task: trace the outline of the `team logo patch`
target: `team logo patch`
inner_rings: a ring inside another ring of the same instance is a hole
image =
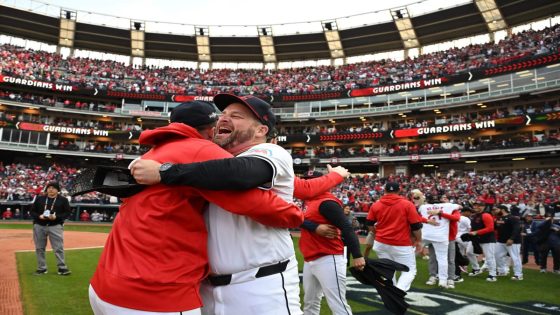
[[[260,148],[255,148],[247,151],[248,154],[262,155],[265,156],[272,156],[272,151],[268,149]]]

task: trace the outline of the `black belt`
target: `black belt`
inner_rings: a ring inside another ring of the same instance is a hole
[[[288,260],[271,265],[262,267],[259,268],[254,278],[259,278],[268,276],[280,273],[285,271],[290,260]],[[219,286],[230,285],[232,278],[232,274],[228,274],[224,275],[214,275],[208,276],[208,279],[211,284],[215,286]]]

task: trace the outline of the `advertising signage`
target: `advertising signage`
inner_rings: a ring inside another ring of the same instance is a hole
[[[107,130],[100,129],[86,128],[78,127],[58,126],[25,122],[17,122],[14,126],[16,129],[30,131],[46,132],[50,133],[67,134],[77,135],[81,136],[104,137],[109,137],[112,139],[118,139],[127,140],[138,139],[140,132],[138,131]]]
[[[352,97],[362,97],[393,93],[416,89],[422,89],[430,87],[470,81],[484,78],[547,65],[560,62],[560,53],[554,53],[544,56],[540,55],[531,57],[495,67],[475,70],[446,77],[442,77],[371,87],[367,87],[349,90],[325,91],[317,93],[301,94],[254,95],[269,102],[283,102],[316,101]],[[212,101],[214,96],[202,96],[158,93],[139,93],[127,91],[102,90],[95,88],[86,88],[65,84],[0,75],[0,85],[7,85],[22,88],[34,89],[38,91],[45,90],[85,96],[109,99],[135,99],[174,102],[183,102],[195,100]]]

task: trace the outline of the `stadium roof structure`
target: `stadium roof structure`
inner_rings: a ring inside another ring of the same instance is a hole
[[[55,17],[15,8],[0,4],[0,34],[10,35],[57,45],[61,42],[61,20],[75,18],[72,48],[127,55],[134,55],[135,39],[130,32],[139,31],[143,34],[139,40],[143,42],[138,46],[142,51],[141,57],[150,58],[195,61],[203,61],[201,55],[213,62],[264,62],[272,60],[276,62],[329,59],[336,55],[333,51],[334,47],[341,47],[338,56],[348,57],[417,47],[486,33],[492,31],[488,17],[482,9],[486,2],[494,5],[503,29],[552,16],[560,12],[560,1],[554,0],[475,0],[429,13],[409,16],[406,8],[392,10],[393,20],[369,25],[356,26],[348,28],[336,27],[338,21],[322,21],[318,31],[304,34],[289,34],[275,35],[271,26],[255,26],[257,35],[251,36],[213,36],[207,27],[192,26],[193,32],[187,35],[154,32],[144,27],[143,22],[134,22],[130,19],[130,29],[85,23],[75,19],[76,12],[61,11],[60,17]],[[408,46],[397,21],[403,17],[409,21],[416,46]],[[339,36],[330,37],[334,26]],[[267,51],[273,52],[274,58],[270,59]],[[266,42],[269,47],[265,49],[262,38]]]

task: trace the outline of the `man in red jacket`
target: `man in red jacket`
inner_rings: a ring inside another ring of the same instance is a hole
[[[268,310],[288,314],[301,314],[299,291],[299,279],[292,239],[287,229],[270,228],[245,217],[235,216],[211,205],[205,215],[210,238],[208,244],[211,272],[207,282],[201,285],[205,304],[203,314],[260,314]],[[215,139],[223,147],[238,157],[234,159],[225,159],[201,163],[175,164],[166,170],[162,170],[163,165],[153,161],[141,160],[133,165],[132,172],[138,182],[145,184],[159,183],[189,185],[214,189],[251,187],[258,186],[262,189],[272,189],[288,201],[294,197],[307,199],[316,194],[320,187],[324,192],[344,180],[341,175],[334,173],[309,181],[317,181],[312,184],[302,180],[296,180],[293,171],[292,158],[284,149],[274,144],[272,140],[275,136],[275,118],[269,104],[253,96],[239,97],[227,94],[218,94],[213,101],[224,112],[218,123],[218,134]],[[348,177],[347,170],[338,167],[333,169],[341,171]]]
[[[475,236],[478,241],[483,252],[488,270],[488,275],[486,280],[490,282],[497,282],[496,273],[496,268],[495,251],[496,239],[494,229],[494,217],[489,213],[484,211],[487,205],[483,200],[477,200],[473,206],[475,213],[471,219],[471,226],[472,230],[468,233],[472,236]],[[477,270],[473,269],[469,276],[475,276],[481,273],[481,270]]]
[[[421,219],[413,203],[399,195],[400,187],[398,183],[392,182],[388,182],[385,186],[385,192],[378,202],[372,205],[367,216],[367,224],[372,227],[375,234],[375,240],[373,249],[377,254],[378,258],[386,258],[405,265],[410,268],[408,272],[402,272],[395,286],[404,291],[408,291],[417,273],[415,255],[415,247],[421,250],[422,234],[421,230],[422,226]]]
[[[164,185],[151,185],[132,197],[124,199],[114,223],[90,286],[90,303],[95,314],[143,314],[150,312],[197,315],[202,305],[200,294],[200,283],[208,275],[207,233],[203,213],[208,201],[239,215],[245,215],[262,224],[283,228],[298,227],[303,221],[303,213],[294,205],[286,202],[270,192],[256,189],[243,192],[211,191],[185,186],[171,188]],[[232,157],[228,153],[209,140],[213,135],[217,116],[212,105],[204,102],[189,102],[179,106],[172,111],[170,125],[141,133],[140,143],[154,146],[143,158],[164,162],[185,163]]]

